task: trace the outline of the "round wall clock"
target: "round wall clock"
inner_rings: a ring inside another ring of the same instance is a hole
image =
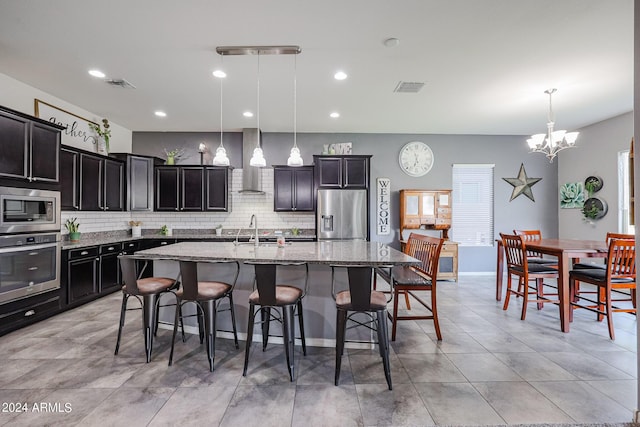
[[[404,145],[400,151],[399,158],[399,163],[402,170],[407,174],[414,177],[423,176],[431,170],[434,162],[434,156],[432,151],[429,146],[422,142],[414,141]]]

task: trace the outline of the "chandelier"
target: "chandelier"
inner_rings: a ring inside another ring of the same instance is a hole
[[[537,152],[545,154],[548,159],[552,163],[558,152],[567,148],[572,148],[575,144],[579,132],[568,132],[565,130],[560,130],[554,131],[555,119],[552,107],[552,94],[558,90],[554,88],[545,91],[549,96],[549,109],[547,127],[547,134],[534,134],[527,142],[532,153]]]

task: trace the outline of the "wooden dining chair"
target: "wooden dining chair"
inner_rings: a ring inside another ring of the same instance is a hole
[[[505,252],[507,267],[507,290],[503,310],[507,310],[510,300],[511,294],[523,297],[523,302],[521,320],[525,320],[527,307],[528,303],[538,303],[538,309],[542,308],[541,303],[554,303],[559,304],[559,300],[551,300],[547,296],[557,296],[557,294],[549,294],[545,295],[542,291],[542,286],[551,286],[544,284],[544,279],[550,278],[559,281],[558,269],[544,264],[530,264],[528,260],[526,246],[522,237],[518,235],[508,235],[500,232]],[[518,287],[514,290],[512,287],[512,276],[518,277]],[[532,300],[528,299],[530,294],[536,295],[536,298]],[[532,280],[536,284],[533,286],[529,285]]]
[[[538,264],[552,267],[557,269],[557,259],[545,259],[541,253],[531,250],[527,250],[527,260],[529,265]],[[525,244],[529,242],[535,242],[542,239],[541,231],[537,229],[530,230],[514,230],[514,234],[521,236]],[[544,288],[542,284],[543,279],[539,278],[537,284],[540,297],[544,297]],[[542,309],[544,305],[543,301],[538,303],[538,309]],[[523,283],[520,282],[518,291],[522,292]]]
[[[612,239],[620,239],[635,240],[635,235],[631,234],[618,233],[608,232],[606,236],[606,242],[608,246],[611,240]],[[591,268],[595,268],[606,269],[606,258],[604,263],[592,263],[584,262],[576,263],[573,267],[573,269]]]
[[[437,305],[437,275],[440,255],[444,239],[413,233],[412,232],[405,246],[405,253],[420,260],[420,265],[412,266],[395,266],[389,270],[379,269],[377,273],[391,285],[393,296],[393,310],[388,315],[392,323],[391,341],[396,341],[397,322],[401,320],[433,320],[437,338],[440,342],[442,338],[438,320]],[[427,315],[398,316],[399,295],[411,296],[431,313]],[[417,295],[419,291],[430,292],[430,303],[426,302]]]
[[[583,308],[597,313],[599,322],[606,316],[610,338],[614,341],[615,337],[612,312],[627,312],[636,314],[636,278],[635,255],[635,240],[611,238],[609,242],[606,269],[596,268],[573,269],[570,273],[570,299],[572,308],[569,315],[569,320],[573,321],[573,308]],[[589,283],[597,287],[596,293],[597,299],[586,298],[585,292],[575,293],[579,282]],[[631,307],[618,307],[612,303],[622,301],[631,301]],[[612,293],[625,296],[617,299],[612,299]],[[629,294],[623,293],[622,289],[629,289]]]
[[[545,259],[541,253],[531,250],[527,250],[527,256],[529,264],[534,264],[557,265],[557,260],[553,259]],[[540,230],[536,229],[528,230],[514,230],[514,234],[521,236],[525,244],[534,241],[538,241],[542,239],[542,235]]]

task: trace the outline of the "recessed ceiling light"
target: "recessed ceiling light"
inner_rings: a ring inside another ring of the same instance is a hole
[[[397,46],[400,44],[400,40],[392,37],[393,38],[388,38],[383,41],[383,44],[387,47],[392,48]]]
[[[347,74],[346,73],[342,71],[339,71],[334,74],[334,78],[337,80],[344,80],[347,78]]]
[[[243,111],[243,116],[249,118],[254,116],[254,114],[250,111],[245,111],[244,113]]]
[[[333,118],[339,118],[340,116],[341,115],[337,112],[332,112],[331,114],[330,112],[330,117]]]
[[[212,74],[213,74],[214,77],[219,78],[224,78],[226,77],[226,73],[222,70],[214,70]]]
[[[159,117],[165,117],[168,115],[163,111],[155,111],[154,114]]]
[[[99,70],[93,69],[94,70],[89,70],[88,73],[92,76],[99,78],[105,78],[105,73],[104,73]]]

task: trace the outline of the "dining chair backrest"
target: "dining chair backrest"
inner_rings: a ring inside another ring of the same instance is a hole
[[[420,260],[422,264],[413,267],[432,280],[436,280],[439,264],[440,253],[444,242],[444,239],[413,233],[411,233],[405,247],[405,253]]]
[[[136,262],[134,258],[125,256],[119,256],[118,258],[120,266],[122,273],[122,279],[124,283],[126,292],[131,295],[137,295],[140,293],[138,288],[137,281],[136,266]]]
[[[609,243],[607,266],[607,277],[609,280],[614,279],[626,279],[631,278],[635,279],[636,275],[635,256],[635,241],[628,239],[618,239],[612,238]]]
[[[302,289],[303,295],[306,294],[308,285],[308,267],[307,263],[293,262],[264,263],[258,262],[245,261],[245,264],[253,265],[255,270],[255,284],[259,297],[259,304],[265,306],[276,305],[277,301],[276,296],[277,274],[277,266],[305,266],[306,268],[304,289]]]
[[[609,244],[611,239],[618,239],[635,240],[635,236],[634,234],[630,234],[618,233],[608,232],[606,236],[606,240],[607,244]]]
[[[522,236],[516,235],[509,235],[502,233],[500,233],[506,257],[508,267],[521,266],[525,272],[527,268],[527,258],[525,255],[525,244]]]
[[[373,279],[373,268],[370,266],[350,266],[348,269],[348,279],[349,289],[352,307],[353,311],[367,311],[371,309],[371,295]]]
[[[528,242],[533,242],[541,240],[542,236],[541,231],[536,229],[532,230],[514,230],[514,235],[520,236],[525,244]],[[527,257],[542,257],[542,254],[534,251],[527,251]]]
[[[193,301],[197,300],[198,294],[198,284],[197,263],[192,261],[181,261],[179,262],[182,281],[183,292],[182,299],[188,301]]]

